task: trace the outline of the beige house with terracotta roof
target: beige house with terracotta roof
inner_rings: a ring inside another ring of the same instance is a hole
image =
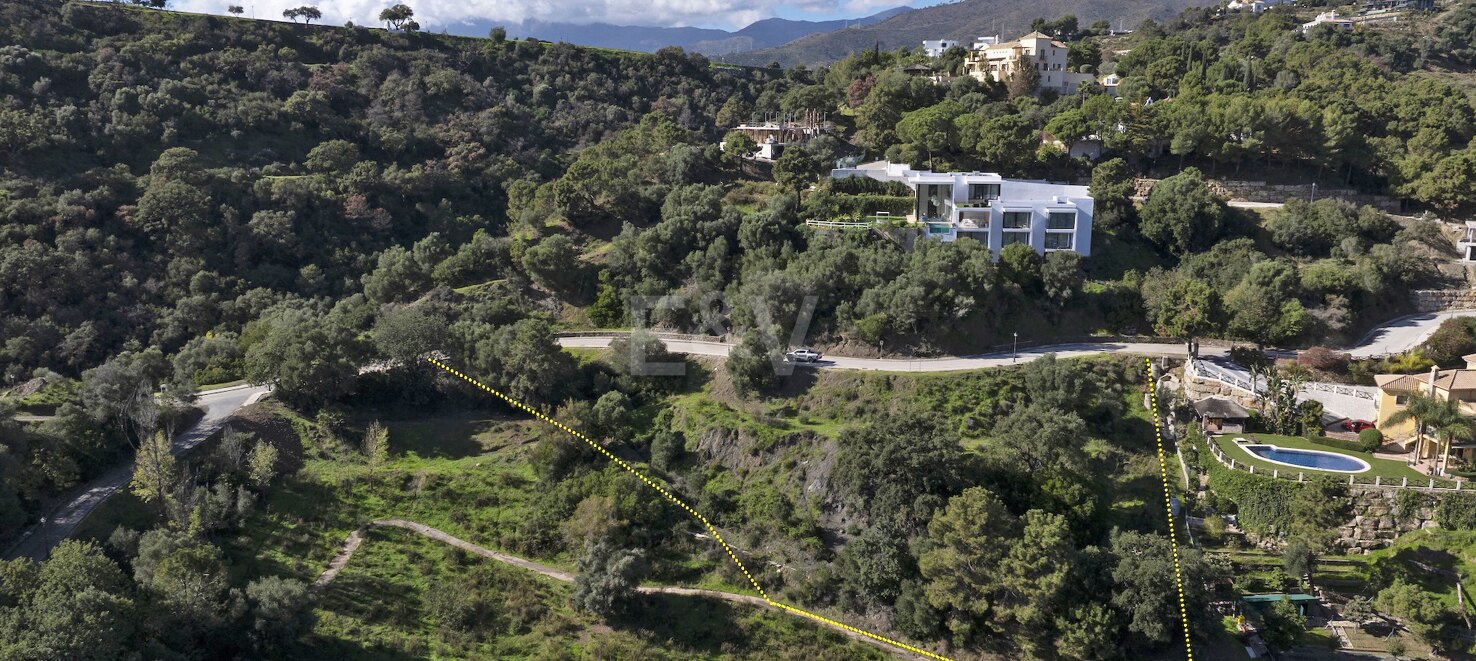
[[[1095,81],[1093,74],[1072,73],[1067,71],[1067,45],[1039,32],[1033,32],[1010,42],[985,45],[972,51],[966,63],[966,70],[968,74],[981,81],[989,79],[999,82],[1006,82],[1020,66],[1033,66],[1040,74],[1039,90],[1050,90],[1060,93],[1075,93],[1081,84]]]
[[[1465,356],[1466,368],[1442,370],[1433,367],[1429,373],[1408,375],[1388,374],[1374,376],[1379,390],[1376,406],[1377,414],[1376,426],[1391,440],[1401,440],[1406,448],[1416,450],[1419,459],[1435,458],[1441,451],[1437,440],[1428,435],[1415,444],[1415,422],[1411,419],[1395,425],[1388,424],[1389,417],[1404,409],[1409,394],[1416,393],[1434,397],[1444,401],[1456,400],[1462,404],[1461,409],[1466,414],[1476,418],[1476,354]],[[1469,460],[1476,457],[1476,443],[1458,442],[1452,445],[1451,456]]]

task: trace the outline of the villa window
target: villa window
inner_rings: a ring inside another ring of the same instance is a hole
[[[986,201],[997,199],[1000,195],[1000,184],[969,184],[969,200],[981,200]]]
[[[1396,405],[1403,405],[1407,404],[1408,396],[1400,394],[1402,395],[1396,395],[1395,400]]]
[[[1001,246],[1007,246],[1015,244],[1029,244],[1029,232],[1003,232]]]
[[[1045,242],[1044,247],[1048,249],[1069,250],[1073,248],[1073,243],[1074,235],[1063,233],[1049,233],[1045,235]]]
[[[1074,230],[1076,227],[1076,212],[1050,212],[1048,218],[1048,229],[1053,230]]]
[[[1026,229],[1030,228],[1032,212],[1026,211],[1010,211],[1003,214],[1003,229]]]

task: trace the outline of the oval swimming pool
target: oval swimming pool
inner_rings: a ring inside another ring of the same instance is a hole
[[[1346,473],[1361,473],[1370,469],[1370,464],[1358,458],[1336,453],[1313,450],[1283,448],[1268,444],[1243,445],[1245,450],[1268,462],[1295,467]]]

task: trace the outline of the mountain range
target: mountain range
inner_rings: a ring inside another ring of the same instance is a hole
[[[486,36],[493,27],[501,24],[512,38],[534,37],[550,41],[563,41],[580,45],[652,52],[664,47],[675,46],[713,56],[721,56],[776,47],[807,36],[876,24],[916,10],[900,6],[862,18],[825,21],[812,21],[771,18],[758,21],[736,31],[706,28],[682,27],[626,26],[604,23],[580,24],[531,20],[516,23],[508,23],[489,20],[474,20],[444,26],[449,33],[469,36]]]
[[[1066,14],[1076,14],[1082,27],[1101,19],[1133,28],[1145,18],[1163,19],[1170,17],[1189,7],[1210,4],[1208,0],[962,0],[957,2],[912,10],[869,25],[808,35],[776,47],[744,52],[728,58],[731,62],[761,66],[774,60],[786,66],[801,64],[814,65],[829,63],[865,48],[894,49],[901,46],[917,47],[924,40],[949,38],[970,42],[976,37],[999,34],[1007,39],[1028,32],[1033,18],[1053,19]]]

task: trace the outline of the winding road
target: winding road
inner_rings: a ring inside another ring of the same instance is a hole
[[[405,529],[464,550],[469,553],[533,572],[560,582],[573,583],[576,577],[572,573],[529,560],[483,547],[427,525],[402,519],[375,520],[350,533],[341,545],[339,551],[322,574],[314,581],[312,589],[316,592],[326,588],[347,565],[364,540],[367,529],[378,527],[393,527]],[[663,594],[705,597],[729,602],[785,610],[758,596],[703,589],[665,586],[639,586],[635,591],[646,594]],[[818,620],[812,620],[817,624],[833,630],[854,640],[872,645],[900,658],[917,659],[925,658],[861,635],[837,625]]]
[[[88,483],[73,490],[46,514],[46,523],[33,525],[13,544],[5,551],[4,558],[8,560],[24,557],[39,560],[48,556],[51,549],[74,532],[83,520],[118,490],[130,482],[133,472],[133,461],[112,469]],[[176,437],[171,446],[171,453],[178,455],[200,444],[221,428],[229,417],[239,409],[256,401],[270,390],[264,386],[241,385],[198,393],[196,404],[205,409],[205,415],[195,424]]]
[[[1064,358],[1106,354],[1125,354],[1184,358],[1187,351],[1182,343],[1165,341],[1161,343],[1071,343],[1023,348],[1013,356],[1007,352],[936,358],[861,358],[834,356],[800,366],[829,369],[932,373],[992,368],[1031,361],[1050,353]],[[60,504],[48,511],[46,526],[33,525],[4,554],[4,559],[46,557],[52,547],[73,533],[84,518],[132,478],[131,461],[72,491]],[[1476,316],[1476,309],[1401,316],[1374,329],[1346,351],[1356,357],[1369,357],[1400,353],[1421,344],[1446,318]],[[266,386],[234,386],[200,393],[198,403],[206,409],[206,416],[176,439],[172,449],[177,455],[197,445],[216,432],[236,410],[256,401],[270,390]],[[662,339],[671,352],[725,358],[734,345],[715,341]],[[606,348],[620,333],[606,335],[559,337],[558,344],[570,348]],[[1203,347],[1200,355],[1208,357],[1224,356],[1224,349]]]

